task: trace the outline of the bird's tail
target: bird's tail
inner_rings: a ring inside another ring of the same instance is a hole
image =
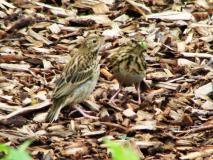
[[[52,122],[57,120],[59,116],[61,110],[63,106],[61,105],[52,104],[54,105],[52,106],[51,107],[48,112],[46,119],[46,123],[47,122],[53,123]]]

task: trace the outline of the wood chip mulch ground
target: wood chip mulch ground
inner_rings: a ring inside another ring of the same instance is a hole
[[[31,155],[37,160],[96,159],[111,159],[103,142],[105,137],[124,143],[132,142],[140,153],[141,159],[148,160],[168,160],[185,159],[208,160],[213,159],[213,17],[213,0],[207,0],[157,0],[118,0],[80,0],[72,1],[38,0],[34,1],[26,0],[0,0],[0,143],[6,143],[12,146],[16,146],[28,139],[34,139],[33,143],[29,148]],[[81,114],[69,107],[63,110],[58,121],[51,123],[45,123],[44,119],[51,104],[51,94],[53,90],[55,81],[70,58],[70,52],[75,50],[75,46],[89,32],[94,32],[99,35],[107,38],[102,54],[101,65],[101,75],[95,90],[90,98],[81,105],[93,115],[99,117],[99,120],[92,120],[84,118]],[[118,83],[113,77],[106,58],[109,50],[119,46],[122,41],[121,37],[134,37],[139,35],[142,41],[147,43],[147,50],[145,57],[147,64],[146,82],[149,86],[142,84],[141,89],[142,105],[137,104],[137,93],[133,86],[123,88],[113,104],[109,103],[109,100],[119,87]]]

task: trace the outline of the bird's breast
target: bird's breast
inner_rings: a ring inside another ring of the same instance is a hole
[[[72,103],[79,103],[85,100],[92,92],[94,90],[97,83],[100,72],[100,71],[98,68],[95,72],[94,70],[92,77],[83,83],[78,87],[77,87],[73,93],[72,98]]]
[[[121,84],[122,85],[127,86],[131,86],[132,84],[136,84],[140,83],[143,79],[144,76],[131,74],[119,73],[115,73],[114,75],[116,78]]]

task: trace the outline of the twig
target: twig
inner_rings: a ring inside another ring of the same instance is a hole
[[[167,82],[158,82],[155,86],[168,89],[173,90],[177,90],[178,89],[180,85],[178,84]]]
[[[2,120],[6,120],[15,116],[21,114],[29,112],[36,110],[38,110],[46,107],[50,105],[51,103],[51,101],[49,100],[47,100],[43,102],[38,104],[27,107],[22,108],[18,109],[15,111],[5,116],[1,116],[0,118],[0,122]]]
[[[191,129],[185,132],[189,133],[200,132],[200,131],[209,130],[213,129],[213,124],[205,126],[202,126],[198,128]]]
[[[125,131],[128,131],[128,128],[122,126],[118,124],[107,122],[99,122],[102,124],[109,126],[115,127],[121,129]]]
[[[126,2],[127,2],[131,5],[142,15],[146,18],[146,14],[145,13],[141,8],[138,8],[140,7],[136,5],[138,4],[134,1],[130,0],[126,0]],[[149,8],[148,8],[144,6],[143,7],[143,8],[145,11],[149,11],[149,14],[150,12]],[[141,7],[142,7],[142,5],[140,6]]]
[[[189,153],[186,155],[181,156],[180,159],[183,160],[188,160],[199,159],[203,159],[203,157],[205,157],[210,156],[213,154],[213,149],[212,148],[208,149],[209,148],[202,150],[201,150],[197,152],[193,152]],[[211,159],[210,157],[208,159],[210,158]]]
[[[206,53],[198,53],[184,52],[179,53],[181,54],[185,57],[194,57],[207,58],[213,58],[213,55]]]
[[[195,128],[184,131],[180,131],[180,135],[181,134],[187,133],[186,134],[192,133],[199,132],[207,130],[212,130],[213,128],[213,124],[209,124],[211,125],[202,126],[198,128]]]

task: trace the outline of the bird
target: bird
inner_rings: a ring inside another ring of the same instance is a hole
[[[129,86],[134,85],[137,91],[138,97],[138,104],[141,104],[140,87],[141,82],[142,82],[146,75],[145,71],[146,69],[146,64],[143,53],[145,49],[141,47],[139,43],[132,39],[129,39],[127,42],[116,48],[109,51],[110,55],[106,58],[109,60],[109,68],[111,68],[114,77],[118,80],[119,84],[119,88],[116,93],[112,96],[109,102],[113,102],[115,97],[117,96],[120,91],[122,86]]]
[[[73,106],[82,102],[91,94],[95,87],[97,83],[100,74],[99,55],[98,57],[99,50],[103,42],[103,39],[95,34],[89,34],[83,41],[80,45],[64,68],[59,78],[56,82],[56,85],[52,95],[52,101],[53,103],[48,112],[46,119],[47,122],[52,122],[57,120],[59,116],[61,109],[70,104]],[[82,108],[76,108],[83,116],[87,116],[87,114],[83,112]]]

